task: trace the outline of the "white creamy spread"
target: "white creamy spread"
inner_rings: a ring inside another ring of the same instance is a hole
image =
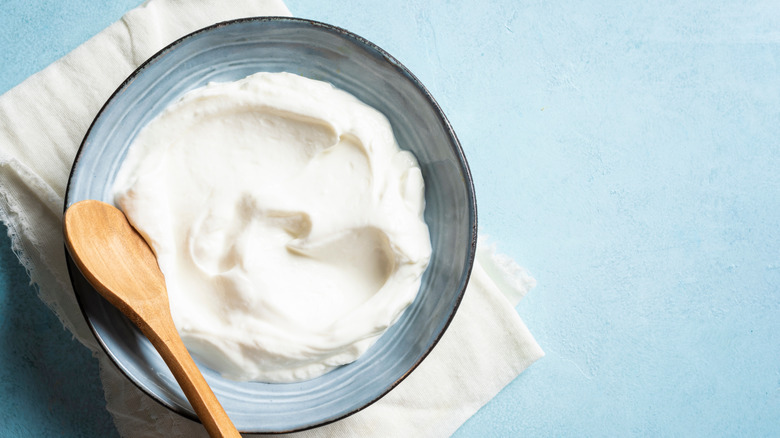
[[[430,236],[423,218],[425,185],[414,155],[398,148],[388,120],[376,110],[329,84],[288,73],[259,73],[233,83],[213,83],[188,93],[142,129],[131,147],[114,184],[115,201],[154,249],[166,280],[173,319],[187,347],[207,365],[231,379],[282,382],[310,379],[354,360],[367,350],[414,300],[431,254]]]

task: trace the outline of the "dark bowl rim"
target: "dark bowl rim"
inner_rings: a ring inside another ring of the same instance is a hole
[[[394,57],[372,42],[343,28],[310,19],[281,16],[256,16],[223,21],[205,27],[184,35],[161,49],[141,64],[122,82],[106,101],[93,119],[82,140],[70,170],[64,199],[63,214],[70,204],[69,200],[71,183],[86,142],[96,123],[117,95],[132,83],[138,75],[150,65],[185,41],[199,34],[240,23],[253,22],[289,22],[307,25],[334,33],[351,40],[380,55],[391,65],[414,84],[434,109],[440,122],[450,137],[450,142],[465,177],[464,182],[468,196],[469,214],[473,220],[471,224],[471,236],[466,271],[462,287],[457,296],[455,304],[444,325],[433,341],[431,345],[415,363],[401,376],[376,397],[363,405],[336,417],[313,424],[291,429],[274,431],[254,430],[241,430],[242,433],[280,434],[302,431],[319,427],[335,422],[361,411],[379,400],[396,387],[420,365],[438,343],[450,325],[462,301],[469,282],[476,255],[477,235],[477,210],[475,192],[471,172],[461,145],[454,130],[439,105],[428,90],[410,70]],[[196,414],[165,401],[149,388],[137,381],[110,350],[87,314],[82,298],[75,290],[74,276],[79,273],[65,245],[65,255],[71,285],[81,312],[96,340],[111,361],[131,383],[161,405],[178,414],[195,421],[200,422]]]

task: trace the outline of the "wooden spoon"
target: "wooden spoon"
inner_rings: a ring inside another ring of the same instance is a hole
[[[164,277],[158,266],[156,257],[146,242],[130,224],[122,212],[109,204],[93,200],[77,202],[67,209],[64,216],[64,232],[67,248],[81,272],[94,288],[133,322],[151,342],[168,366],[211,437],[240,437],[239,433],[227,415],[190,356],[177,331],[172,320]]]

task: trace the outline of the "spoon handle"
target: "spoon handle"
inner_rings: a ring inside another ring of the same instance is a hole
[[[139,324],[140,329],[156,349],[168,366],[211,438],[222,437],[242,437],[237,430],[221,405],[193,360],[183,343],[169,314],[167,319],[162,316],[145,324]]]

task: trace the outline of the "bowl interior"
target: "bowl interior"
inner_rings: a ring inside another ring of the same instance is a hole
[[[212,81],[233,81],[259,71],[285,71],[332,83],[386,114],[391,123],[400,147],[412,151],[418,159],[426,184],[426,218],[431,234],[433,254],[416,301],[405,312],[399,321],[359,360],[313,380],[288,385],[230,381],[201,365],[204,375],[239,430],[250,432],[274,432],[304,429],[330,422],[360,410],[386,393],[399,382],[426,356],[450,321],[463,295],[473,261],[476,232],[476,208],[470,175],[461,148],[445,117],[428,93],[403,66],[376,46],[339,28],[305,20],[286,18],[255,18],[222,23],[194,33],[167,47],[141,67],[117,90],[98,115],[85,138],[72,169],[66,197],[66,206],[84,199],[96,199],[112,203],[110,188],[128,148],[142,127],[184,93]],[[194,418],[192,409],[161,358],[140,332],[92,289],[68,259],[73,285],[84,313],[95,334],[111,358],[134,383],[167,407]]]

